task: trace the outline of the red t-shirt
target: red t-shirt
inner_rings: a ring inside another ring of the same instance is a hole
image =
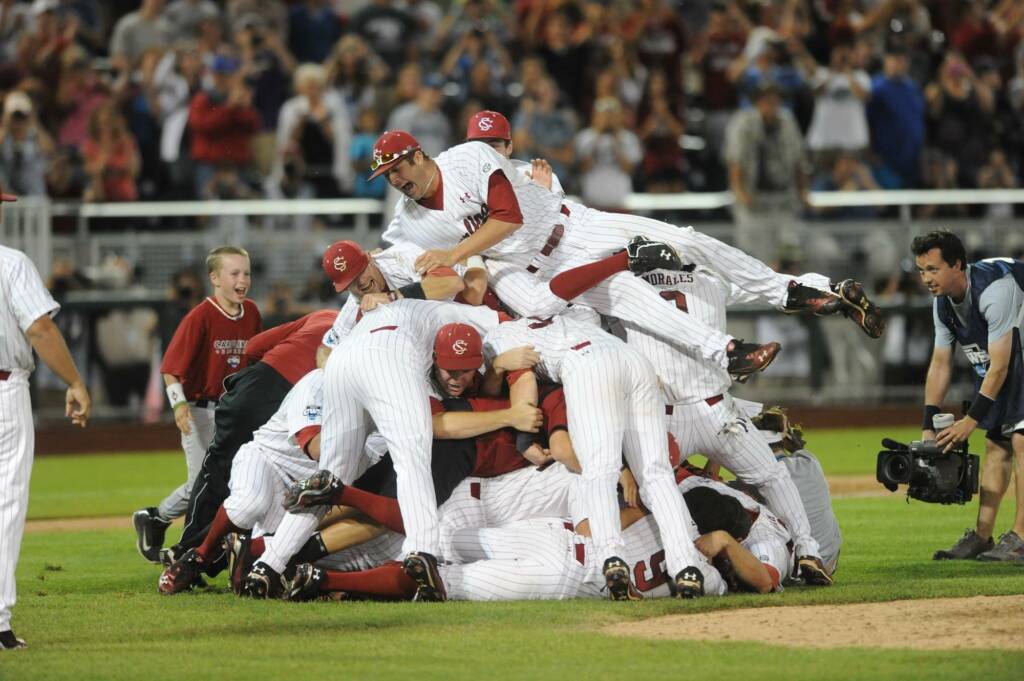
[[[274,327],[255,336],[246,345],[244,355],[249,364],[262,361],[270,366],[293,385],[309,372],[316,368],[316,352],[326,332],[333,324],[338,314],[338,310],[321,310],[305,315],[297,320]]]
[[[177,376],[183,387],[186,400],[217,400],[223,391],[223,379],[246,365],[243,355],[247,341],[263,329],[260,314],[256,304],[247,299],[243,301],[242,310],[237,317],[232,317],[220,307],[212,297],[207,297],[186,316],[179,325],[164,356],[160,372]]]

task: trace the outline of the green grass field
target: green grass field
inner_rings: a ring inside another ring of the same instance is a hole
[[[906,504],[901,493],[890,497],[837,499],[835,505],[844,534],[843,556],[836,586],[829,589],[793,589],[770,597],[738,596],[692,602],[650,601],[634,604],[587,601],[544,603],[474,604],[287,603],[242,601],[227,593],[222,578],[208,591],[167,598],[156,594],[157,567],[144,563],[134,550],[133,534],[127,530],[28,533],[18,569],[19,601],[14,612],[15,630],[29,641],[30,649],[0,656],[0,680],[76,679],[300,678],[379,679],[413,675],[419,678],[618,679],[649,677],[700,679],[1020,679],[1024,654],[1001,651],[924,652],[858,649],[815,650],[761,645],[738,643],[661,642],[613,638],[598,632],[601,625],[671,613],[769,605],[798,605],[1024,593],[1024,566],[931,562],[931,551],[952,542],[973,519],[976,508]],[[36,462],[29,516],[39,518],[129,514],[134,508],[153,503],[184,478],[182,454],[170,454],[42,458]],[[913,431],[838,430],[809,433],[808,440],[831,474],[872,474],[880,437],[913,438]],[[999,529],[1011,518],[1007,507]]]

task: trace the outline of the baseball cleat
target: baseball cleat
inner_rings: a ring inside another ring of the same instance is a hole
[[[7,650],[24,649],[28,647],[26,641],[17,637],[12,630],[8,630],[0,632],[0,650]]]
[[[161,564],[160,552],[165,536],[166,530],[171,524],[160,519],[158,515],[158,508],[150,507],[133,512],[132,521],[137,537],[137,549],[141,556],[151,563]]]
[[[242,587],[245,578],[248,574],[256,560],[250,550],[251,538],[248,534],[236,533],[231,533],[226,536],[227,546],[229,550],[228,557],[228,568],[232,590],[237,596],[242,596]]]
[[[636,589],[630,580],[630,571],[628,565],[620,558],[614,556],[604,561],[603,572],[611,601],[632,601],[643,600],[643,596]]]
[[[696,567],[690,566],[680,571],[676,576],[672,584],[673,597],[683,599],[694,599],[704,596],[704,577],[702,572]]]
[[[850,318],[872,338],[878,338],[883,334],[885,327],[885,322],[881,315],[881,311],[867,296],[861,284],[851,279],[847,279],[834,286],[845,306],[841,313]]]
[[[295,602],[304,602],[321,599],[321,587],[327,578],[323,570],[307,563],[296,566],[295,575],[289,583],[286,596],[287,600]]]
[[[332,504],[334,495],[345,486],[328,470],[319,470],[311,477],[291,485],[286,492],[283,505],[288,512],[300,512],[315,507]]]
[[[159,554],[159,561],[166,569],[172,565],[184,555],[185,551],[179,547],[177,545],[160,549]]]
[[[732,350],[727,351],[728,363],[728,373],[742,382],[750,375],[768,367],[781,350],[781,345],[777,342],[772,342],[762,345],[758,345],[754,343],[748,343],[740,339],[734,339]]]
[[[447,595],[445,587],[438,570],[436,558],[431,554],[423,552],[412,552],[405,559],[403,563],[403,570],[407,576],[417,583],[417,589],[412,601],[429,602],[442,602],[447,600]]]
[[[819,557],[805,555],[798,558],[797,564],[798,574],[805,584],[813,586],[829,586],[833,584],[833,579]]]
[[[159,593],[166,595],[176,594],[191,589],[198,584],[202,583],[200,572],[205,568],[205,562],[195,549],[190,549],[180,559],[164,570],[159,579],[158,586]]]
[[[287,587],[287,583],[282,576],[269,566],[258,560],[243,580],[241,596],[257,599],[275,599],[282,598]]]
[[[684,266],[681,259],[672,247],[664,243],[653,241],[638,235],[627,244],[626,250],[629,270],[635,274],[642,274],[656,269],[679,270]]]
[[[794,280],[790,280],[788,287],[788,295],[783,311],[788,314],[793,314],[808,311],[818,316],[835,314],[844,311],[844,301],[838,294],[809,287]]]
[[[985,540],[972,529],[968,528],[960,539],[949,549],[935,551],[933,555],[933,560],[971,560],[976,558],[981,554],[993,549],[995,545],[992,538]]]

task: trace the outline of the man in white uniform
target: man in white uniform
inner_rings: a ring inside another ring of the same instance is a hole
[[[25,641],[16,637],[11,628],[11,609],[16,601],[15,573],[24,529],[34,448],[34,429],[29,388],[29,375],[34,368],[33,349],[54,373],[68,385],[66,396],[66,414],[76,426],[86,427],[91,412],[91,399],[60,331],[51,319],[60,308],[45,287],[36,268],[23,252],[0,245],[0,412],[3,416],[0,426],[0,650],[26,648]],[[0,202],[15,201],[17,197],[0,193]]]
[[[616,600],[640,598],[630,580],[629,567],[620,556],[624,548],[619,523],[619,510],[615,492],[623,453],[639,483],[641,495],[653,511],[666,540],[667,560],[675,591],[685,599],[704,595],[704,576],[697,566],[700,562],[685,505],[674,488],[657,379],[648,360],[618,339],[600,329],[591,310],[587,323],[566,315],[541,320],[526,318],[503,325],[486,336],[486,350],[492,357],[512,348],[531,344],[541,357],[533,371],[509,375],[512,405],[525,400],[536,404],[535,373],[564,386],[571,435],[582,470],[579,492],[593,531],[594,542],[611,597]]]
[[[444,587],[436,571],[439,537],[436,500],[430,468],[432,435],[428,377],[432,362],[431,349],[438,330],[447,323],[464,322],[484,333],[498,325],[498,314],[491,309],[442,302],[402,299],[366,312],[348,335],[333,349],[325,367],[324,410],[320,467],[333,473],[346,485],[354,481],[366,466],[361,454],[371,420],[383,437],[393,460],[397,482],[397,496],[406,533],[404,547],[406,572],[416,581],[422,591],[421,600],[445,600]],[[287,563],[315,529],[324,509],[315,512],[289,513],[247,577],[244,592],[257,597],[273,596]]]

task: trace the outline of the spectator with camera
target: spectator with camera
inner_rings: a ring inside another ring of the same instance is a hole
[[[624,112],[620,102],[612,97],[605,97],[595,101],[590,126],[577,134],[575,143],[583,201],[588,205],[608,210],[623,210],[625,199],[633,191],[632,174],[644,155],[639,140],[634,133],[623,125]]]
[[[968,264],[965,249],[959,238],[949,231],[935,231],[915,238],[911,246],[922,281],[934,297],[935,345],[925,384],[925,401],[922,440],[933,440],[947,451],[966,441],[974,430],[982,427],[986,436],[986,454],[982,470],[980,502],[976,528],[967,530],[951,549],[935,552],[934,559],[977,559],[985,561],[1024,561],[1024,365],[1022,339],[1024,312],[1024,262],[1005,258],[991,258]],[[967,415],[938,433],[932,421],[946,396],[952,379],[953,345],[960,344],[975,373],[975,395]],[[1008,487],[1012,470],[1016,476],[1016,513],[1012,527],[995,544],[992,539],[998,507]]]
[[[870,78],[865,71],[853,68],[853,42],[841,42],[832,46],[829,67],[819,67],[813,78],[815,105],[810,127],[807,134],[807,145],[819,167],[828,167],[839,151],[860,152],[867,148],[870,140],[865,107],[866,101],[870,98],[871,84]]]
[[[137,197],[136,178],[140,172],[141,162],[138,147],[134,138],[129,131],[124,117],[109,100],[92,112],[90,119],[87,138],[83,145],[82,151],[86,172],[91,179],[83,197],[87,201],[134,201]]]
[[[46,168],[54,151],[54,142],[45,129],[39,124],[32,102],[24,92],[11,91],[4,100],[2,126],[0,130],[0,185],[20,196],[46,196]]]

